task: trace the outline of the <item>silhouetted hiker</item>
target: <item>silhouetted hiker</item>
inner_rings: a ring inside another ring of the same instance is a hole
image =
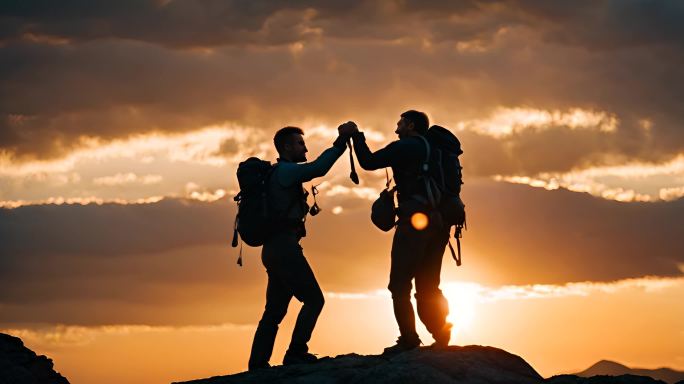
[[[253,341],[249,362],[249,370],[268,367],[279,325],[285,316],[289,303],[293,296],[303,303],[297,319],[290,344],[283,361],[284,365],[317,361],[316,356],[308,352],[308,343],[324,303],[324,298],[313,272],[304,256],[299,240],[306,235],[305,218],[310,209],[305,199],[308,194],[304,189],[302,184],[315,178],[325,175],[335,162],[343,153],[350,135],[353,130],[350,126],[340,127],[340,136],[334,141],[333,146],[327,149],[314,161],[305,164],[307,150],[301,129],[296,127],[284,127],[275,134],[274,143],[279,155],[278,161],[269,179],[269,205],[279,219],[277,224],[264,242],[261,256],[268,275],[265,310],[259,323]]]
[[[366,170],[374,170],[391,166],[397,187],[398,213],[398,220],[392,244],[390,280],[388,288],[391,292],[395,317],[399,327],[400,335],[395,345],[384,349],[384,353],[393,353],[417,348],[421,343],[416,331],[414,312],[410,297],[413,279],[415,279],[417,308],[419,317],[435,340],[434,347],[445,347],[449,343],[452,324],[445,321],[448,311],[448,304],[439,287],[442,259],[449,236],[449,228],[428,224],[426,228],[415,228],[410,219],[415,212],[425,212],[426,190],[424,183],[420,178],[422,166],[426,159],[427,151],[425,141],[417,136],[426,134],[429,126],[428,118],[424,113],[411,110],[402,114],[395,130],[400,139],[389,144],[384,148],[372,153],[367,146],[364,135],[353,122],[345,123],[355,130],[352,136],[354,146],[360,166]]]

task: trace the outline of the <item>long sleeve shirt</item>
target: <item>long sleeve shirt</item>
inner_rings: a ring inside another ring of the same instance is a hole
[[[311,180],[325,175],[340,156],[344,153],[346,146],[346,138],[338,137],[330,148],[323,151],[315,160],[305,163],[295,163],[283,159],[279,159],[271,178],[269,193],[271,205],[277,212],[282,212],[283,218],[295,221],[302,221],[306,215],[308,208],[306,201],[307,194],[303,189],[302,184]]]
[[[310,181],[314,178],[324,176],[336,161],[344,152],[346,148],[346,142],[344,138],[338,137],[331,147],[322,152],[315,160],[305,163],[296,163],[288,161],[282,159],[278,159],[278,166],[277,179],[280,185],[284,187],[289,187],[295,184],[300,184]]]
[[[422,140],[417,137],[406,137],[392,142],[383,148],[375,152],[371,152],[366,142],[364,134],[360,131],[352,136],[354,148],[359,163],[362,168],[366,170],[374,170],[391,166],[394,179],[397,185],[398,195],[398,199],[400,203],[416,193],[424,193],[423,189],[418,181],[420,174],[420,168],[426,157],[427,153],[427,148]]]

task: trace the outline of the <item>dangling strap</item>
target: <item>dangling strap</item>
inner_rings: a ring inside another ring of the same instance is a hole
[[[349,148],[350,161],[351,167],[350,178],[354,184],[359,184],[359,178],[357,172],[356,174],[355,165],[353,154],[353,147],[351,143],[351,140],[347,140],[347,144]]]
[[[239,195],[234,198],[236,199],[234,200],[238,202],[238,211],[236,214],[234,223],[234,227],[232,243],[231,244],[233,248],[237,247],[238,245],[238,240],[241,240],[238,235],[239,213]],[[237,262],[237,263],[241,268],[242,266],[242,242],[240,242],[240,247],[239,256]]]
[[[241,242],[240,247],[239,256],[237,262],[237,266],[238,264],[241,268],[243,266],[242,257],[242,244]]]
[[[459,257],[457,257],[450,240],[449,238],[448,244],[452,257],[455,261],[457,266],[461,266],[461,251],[460,240],[457,236],[456,238],[457,242],[458,256]]]
[[[385,168],[386,176],[386,189],[390,190],[389,189],[389,187],[392,181],[392,178],[389,177],[389,174],[387,168]]]
[[[237,228],[238,224],[238,216],[237,213],[235,219],[234,224],[234,228],[232,242],[231,244],[233,248],[237,247],[238,243],[238,232]]]

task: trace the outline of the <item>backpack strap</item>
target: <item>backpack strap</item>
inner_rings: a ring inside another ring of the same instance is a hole
[[[426,138],[421,135],[416,135],[416,137],[420,138],[424,143],[426,147],[426,156],[421,167],[421,172],[423,180],[424,180],[427,198],[432,208],[435,208],[437,205],[437,199],[435,197],[432,186],[434,182],[429,176],[429,161],[431,153],[431,147],[429,143]]]
[[[239,193],[234,197],[234,201],[236,201],[238,205],[238,210],[237,208],[234,223],[234,228],[232,242],[231,244],[233,248],[237,247],[238,243],[238,230],[237,230],[239,215],[239,203],[241,198],[241,194]]]
[[[450,240],[449,238],[448,244],[452,257],[455,261],[457,266],[461,266],[461,251],[460,238],[456,237],[457,242],[458,256],[459,257],[457,257]]]
[[[457,266],[461,266],[461,247],[460,240],[462,237],[462,232],[464,228],[467,229],[467,223],[464,216],[464,221],[462,225],[456,225],[455,228],[454,238],[456,239],[457,243],[458,256],[457,258],[450,240],[449,238],[448,243],[452,256],[456,262]]]

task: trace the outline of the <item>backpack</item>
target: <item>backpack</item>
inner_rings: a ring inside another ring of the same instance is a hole
[[[462,169],[458,157],[463,153],[460,142],[452,132],[442,126],[432,125],[424,136],[416,136],[423,140],[427,148],[426,158],[421,167],[421,178],[424,182],[427,196],[427,202],[433,212],[430,212],[431,220],[440,223],[448,228],[455,227],[454,237],[457,241],[458,253],[457,258],[450,240],[448,244],[453,258],[460,267],[461,263],[461,253],[460,240],[462,236],[462,231],[467,228],[466,223],[465,206],[460,197],[462,181]]]
[[[259,159],[255,157],[250,157],[238,165],[237,172],[237,177],[240,188],[240,192],[233,198],[238,207],[235,219],[232,246],[237,248],[238,242],[238,235],[246,245],[255,247],[262,246],[270,230],[271,215],[268,197],[268,188],[269,180],[275,166],[268,161]],[[242,266],[242,247],[238,261],[238,265]]]

